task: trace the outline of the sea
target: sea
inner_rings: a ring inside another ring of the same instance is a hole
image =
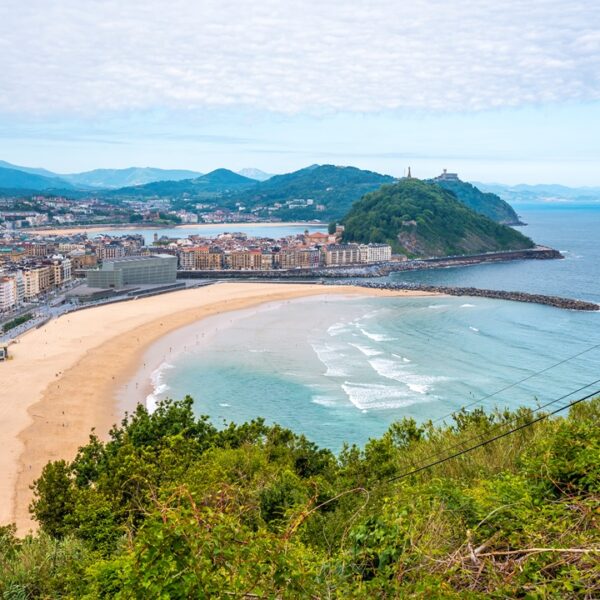
[[[153,391],[146,400],[151,408],[159,398],[193,396],[197,414],[206,414],[218,426],[260,417],[303,434],[319,445],[337,452],[346,444],[363,445],[371,438],[382,435],[393,421],[408,417],[421,421],[451,422],[452,413],[466,406],[468,410],[481,406],[487,410],[538,406],[561,398],[556,406],[600,388],[588,385],[600,378],[600,314],[498,300],[463,297],[338,297],[324,296],[274,303],[206,319],[184,329],[152,374]],[[600,301],[600,208],[544,208],[519,212],[528,225],[521,230],[538,242],[560,249],[565,260],[512,262],[391,275],[391,279],[536,292]]]
[[[221,224],[183,225],[175,227],[156,228],[145,228],[141,227],[135,228],[109,228],[105,230],[99,230],[88,234],[90,238],[101,235],[119,236],[130,235],[143,235],[146,244],[151,244],[156,236],[160,237],[185,238],[192,235],[196,235],[211,238],[223,233],[241,232],[250,237],[265,237],[277,239],[302,233],[307,230],[311,232],[320,231],[327,231],[327,224],[269,223],[226,223]]]

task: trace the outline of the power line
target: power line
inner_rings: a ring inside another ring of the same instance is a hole
[[[510,384],[498,390],[468,404],[462,406],[460,410],[463,410],[471,407],[499,394],[525,382],[537,376],[547,372],[580,356],[600,347],[600,343],[592,346],[578,353],[568,357],[541,370],[535,372],[520,380]],[[433,420],[432,423],[436,423],[451,417],[456,411],[453,412]]]
[[[433,459],[454,449],[469,443],[475,440],[482,438],[485,434],[484,433],[476,435],[466,440],[461,441],[439,452],[431,454],[417,462],[417,465]],[[540,411],[570,396],[594,385],[600,383],[600,379],[598,379],[585,385],[562,396],[537,407],[536,411]],[[511,424],[519,420],[519,417],[515,417],[503,423],[499,423],[493,427],[486,433],[489,433]]]
[[[579,403],[594,397],[600,393],[600,389],[592,393],[556,409],[549,413],[544,414],[533,420],[484,441],[471,447],[423,466],[390,478],[385,481],[389,483],[400,480],[420,472],[441,464],[489,444],[525,428],[533,425]]]

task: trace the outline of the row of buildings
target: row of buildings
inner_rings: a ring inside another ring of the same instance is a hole
[[[62,287],[72,279],[72,267],[71,260],[59,255],[37,260],[31,260],[17,266],[12,264],[0,267],[0,312],[6,312],[18,307],[25,301],[31,301],[48,292]]]
[[[197,270],[262,270],[285,269],[306,269],[322,267],[375,264],[391,260],[391,246],[384,244],[371,244],[367,245],[351,244],[330,244],[320,247],[306,247],[263,249],[247,249],[227,251],[214,245],[184,247],[178,250],[179,268],[184,271]]]

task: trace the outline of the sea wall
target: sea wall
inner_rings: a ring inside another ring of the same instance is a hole
[[[595,303],[575,299],[514,291],[493,290],[468,287],[451,287],[406,283],[359,282],[336,282],[336,285],[354,285],[367,288],[390,290],[410,290],[441,293],[456,296],[480,297],[546,305],[566,309],[588,311],[600,311],[600,305]]]
[[[290,279],[366,278],[386,276],[393,272],[409,271],[466,266],[484,263],[512,261],[517,260],[544,260],[565,258],[556,250],[542,246],[536,246],[535,248],[517,251],[493,252],[474,255],[466,255],[387,262],[374,265],[354,266],[334,266],[323,268],[315,268],[280,270],[206,270],[178,271],[178,278],[183,279]]]

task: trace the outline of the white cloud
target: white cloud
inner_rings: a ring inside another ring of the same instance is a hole
[[[228,0],[27,0],[4,0],[0,7],[0,111],[20,114],[93,113],[116,110],[244,107],[286,113],[344,111],[368,112],[391,109],[474,110],[519,106],[524,104],[600,100],[600,2],[533,0],[453,0],[369,0],[266,0],[254,3]]]

